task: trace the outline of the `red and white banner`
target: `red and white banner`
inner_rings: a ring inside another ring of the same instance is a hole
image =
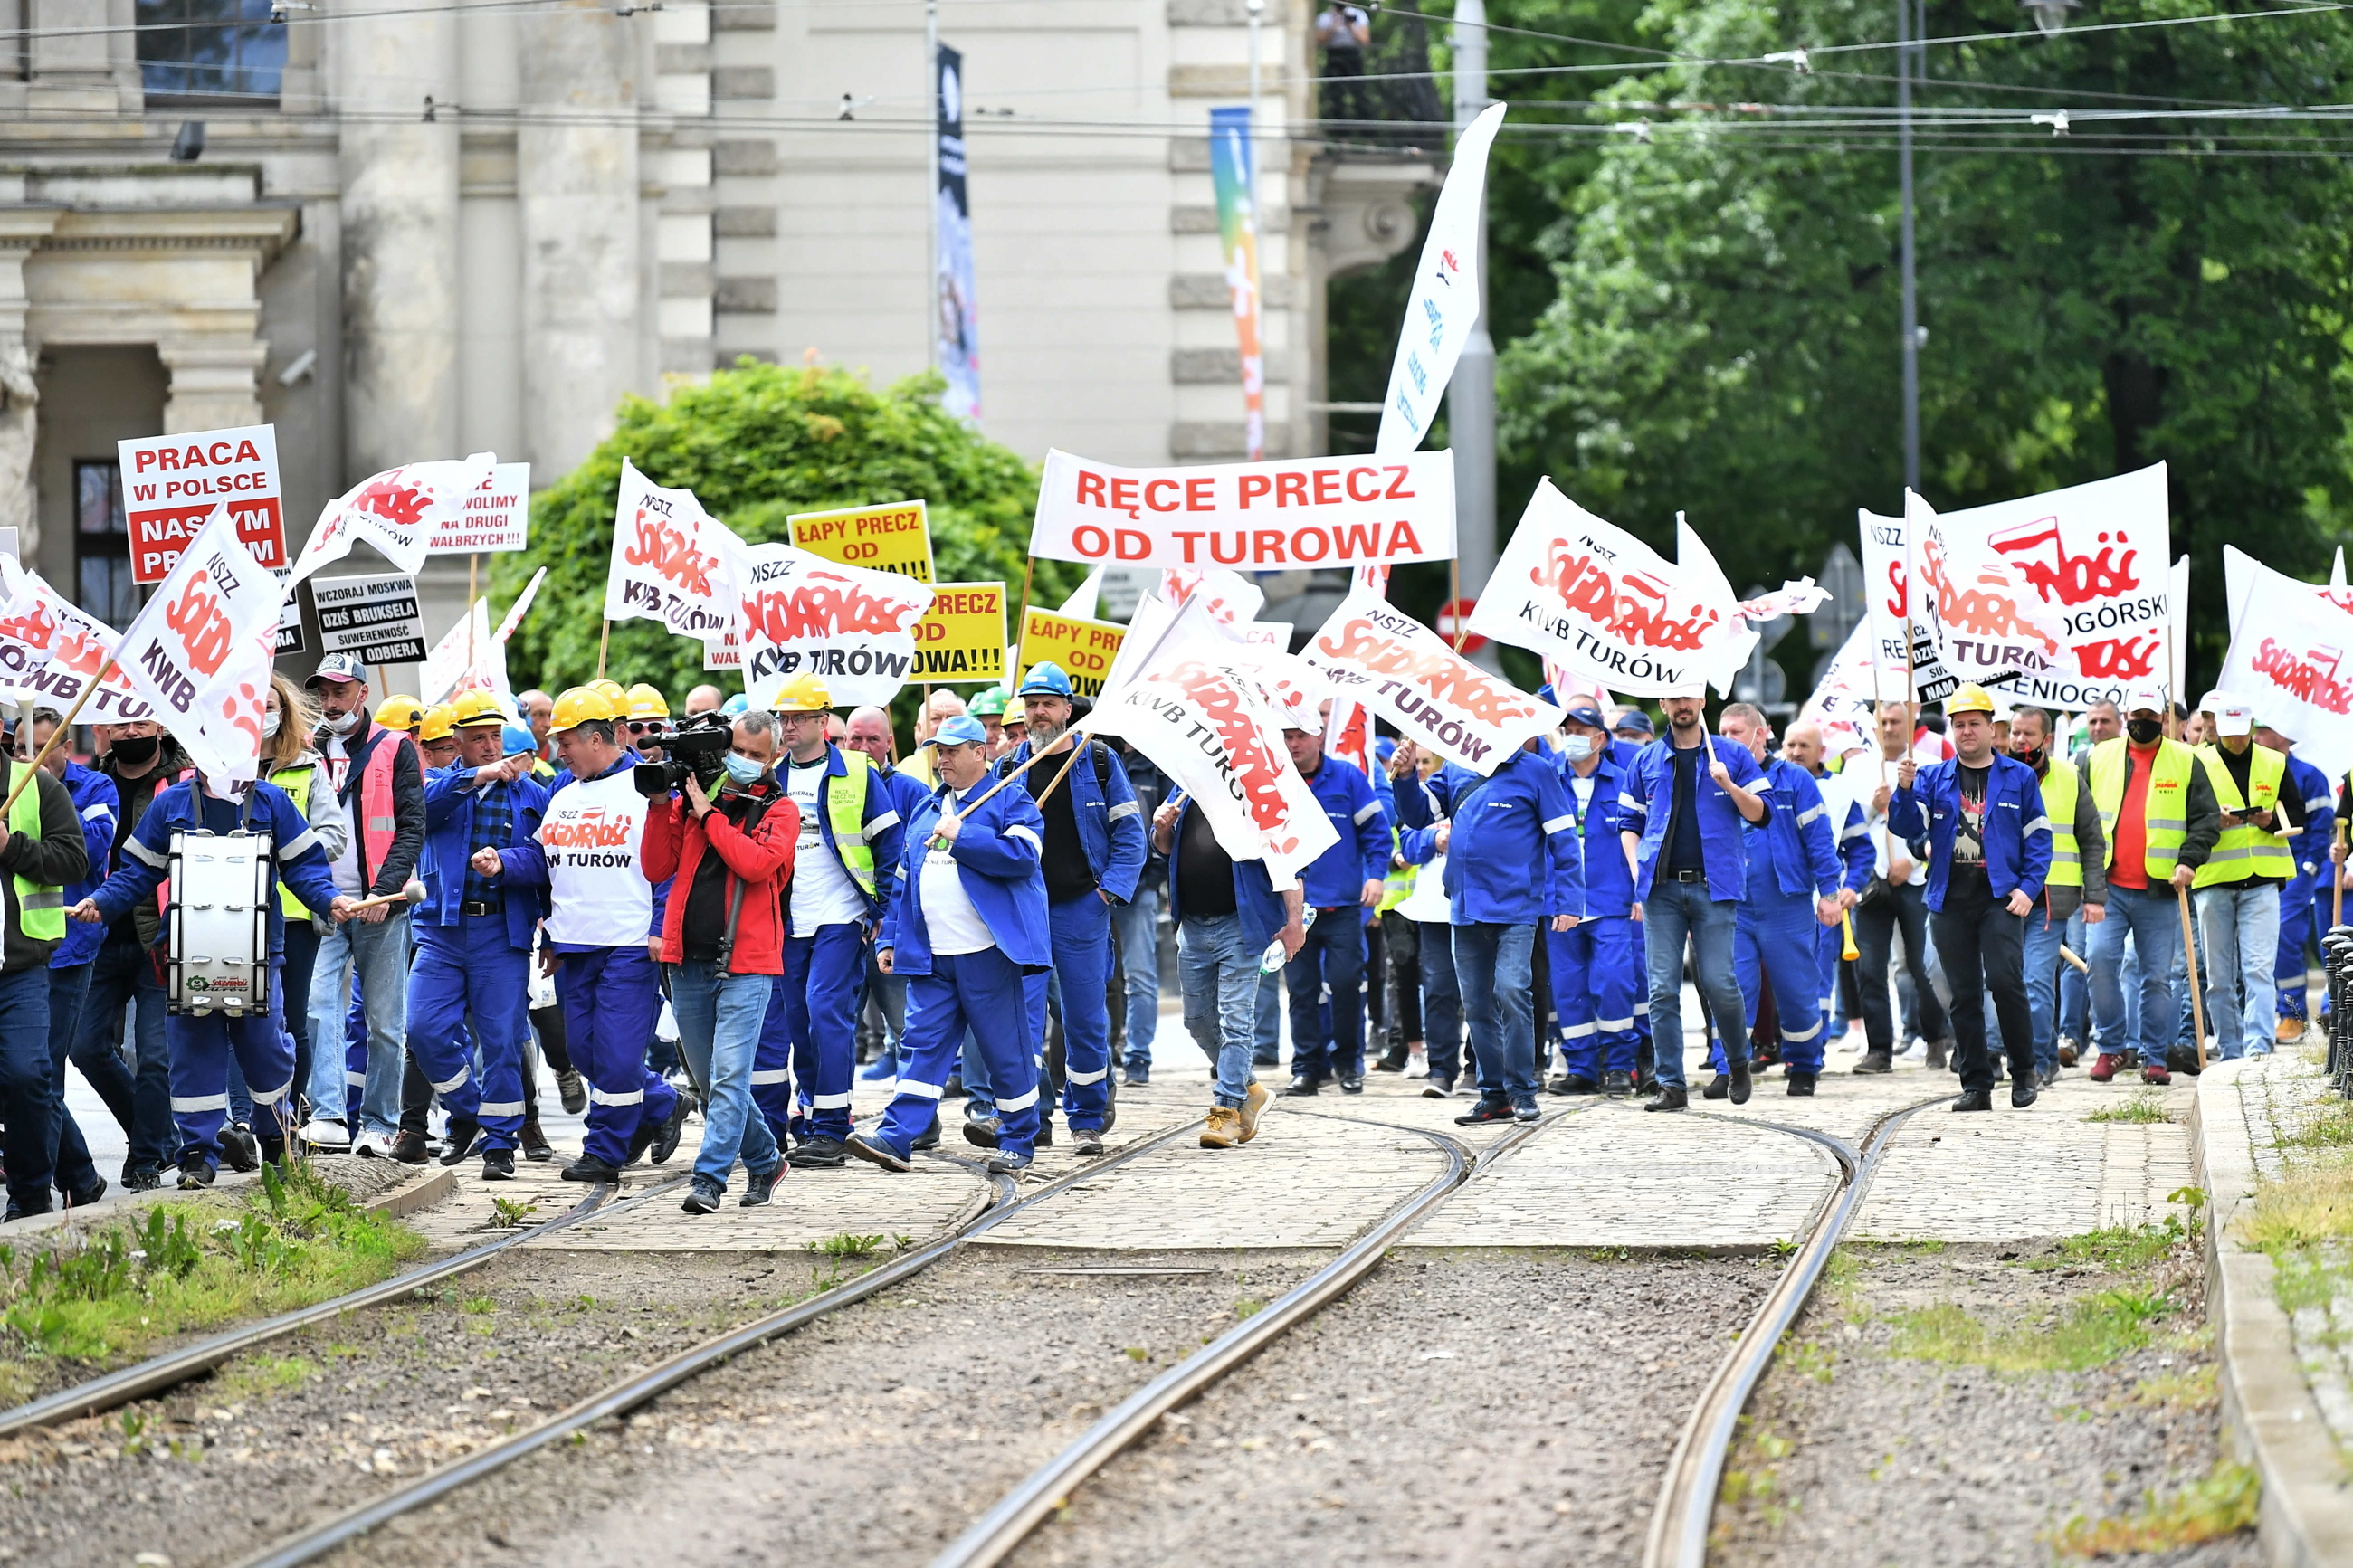
[[[1710,682],[1725,692],[1756,641],[1718,565],[1693,531],[1679,521],[1679,562],[1670,563],[1632,534],[1581,509],[1546,479],[1541,482],[1470,617],[1469,629],[1528,649],[1616,692],[1652,697],[1695,692]]]
[[[1207,814],[1219,845],[1236,861],[1262,858],[1279,889],[1295,882],[1297,872],[1338,840],[1338,834],[1288,754],[1280,717],[1265,689],[1251,651],[1211,636],[1193,635],[1165,647],[1136,677],[1095,708],[1084,726],[1091,734],[1121,736],[1153,762]]]
[[[347,555],[354,542],[367,542],[405,574],[414,575],[422,568],[436,532],[462,521],[467,500],[491,479],[497,460],[486,451],[463,459],[411,463],[375,474],[325,507],[294,566],[292,581],[303,580],[323,566]]]
[[[490,694],[509,723],[522,724],[505,664],[505,627],[494,633],[490,626],[487,598],[477,598],[471,606],[427,652],[418,668],[418,697],[427,707],[451,701],[464,691],[478,690]]]
[[[241,542],[262,566],[282,573],[289,563],[273,425],[121,440],[118,448],[133,581],[143,585],[162,582],[217,504],[226,505]]]
[[[1364,702],[1398,727],[1407,738],[1483,775],[1491,774],[1529,738],[1558,727],[1565,716],[1563,710],[1535,699],[1456,654],[1434,632],[1416,619],[1360,590],[1350,596],[1309,642],[1303,657],[1332,684],[1336,696]]]
[[[435,555],[522,551],[527,544],[531,464],[524,462],[499,462],[475,489],[465,497],[461,510],[454,516],[444,515],[437,524],[428,542],[428,553]]]
[[[2012,701],[2024,700],[2027,681],[2063,679],[2065,628],[2059,615],[2043,603],[2020,569],[1984,535],[1939,515],[1917,494],[1906,491],[1907,519],[1918,582],[1915,605],[1916,623],[1936,647],[1938,664],[1958,679],[2001,689]],[[2041,701],[2053,707],[2063,705],[2046,693]]]
[[[1265,595],[1256,583],[1236,572],[1214,568],[1206,570],[1164,570],[1158,590],[1159,595],[1173,606],[1181,606],[1198,596],[1210,621],[1229,629],[1251,622],[1265,604]]]
[[[2325,588],[2285,576],[2226,544],[2223,554],[2235,625],[2217,689],[2251,705],[2257,721],[2277,730],[2295,743],[2296,752],[2335,780],[2353,767],[2353,670],[2347,658],[2353,647],[2353,611],[2337,603]]]
[[[279,616],[287,587],[246,551],[224,507],[205,525],[121,640],[117,658],[125,680],[212,782],[235,783],[253,778],[262,741],[261,726]]]
[[[1867,620],[1873,637],[1873,668],[1882,700],[1903,700],[1907,691],[1906,626],[1909,616],[1913,643],[1908,668],[1909,689],[1919,702],[1937,701],[1956,689],[1959,681],[1937,659],[1935,644],[1921,627],[1918,613],[1908,604],[1910,566],[1906,524],[1903,518],[1889,518],[1858,509],[1860,548],[1867,595]]]
[[[661,622],[673,633],[714,641],[725,636],[734,615],[733,552],[743,547],[733,534],[704,510],[690,489],[656,487],[625,458],[619,489],[603,616],[608,620],[647,618]]]
[[[494,635],[497,640],[502,643],[510,639],[530,609],[547,574],[547,569],[543,566],[536,570],[499,625]]]
[[[1815,724],[1822,734],[1826,755],[1832,757],[1875,744],[1879,675],[1874,667],[1875,632],[1868,619],[1859,622],[1823,673],[1822,679],[1802,705],[1796,721]],[[1900,673],[1894,699],[1902,698]]]
[[[1407,453],[1379,459],[1329,458],[1229,465],[1138,468],[1115,468],[1056,450],[1049,452],[1029,548],[1037,558],[1198,570],[1219,566],[1261,572],[1385,562],[1447,560],[1456,553],[1453,467],[1451,452]]]
[[[13,559],[0,557],[0,691],[7,700],[54,709],[61,714],[72,710],[116,652],[119,637],[112,628],[87,616],[35,574],[19,570]],[[122,722],[152,716],[147,704],[132,693],[119,671],[109,676],[83,706],[76,722]]]
[[[835,707],[886,703],[902,688],[915,665],[915,626],[935,596],[933,585],[906,575],[839,564],[786,544],[766,543],[733,548],[732,576],[736,586],[731,642],[740,653],[747,696],[753,708],[771,707],[777,689],[791,678],[809,673],[821,679]]]

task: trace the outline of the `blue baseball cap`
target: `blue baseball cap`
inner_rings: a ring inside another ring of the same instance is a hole
[[[1644,735],[1655,735],[1655,729],[1648,714],[1636,709],[1621,715],[1613,728],[1619,731],[1631,731]]]
[[[945,745],[988,744],[988,737],[986,730],[979,721],[967,714],[958,714],[943,721],[934,735],[922,744],[935,746]]]
[[[512,755],[537,752],[537,742],[530,729],[511,724],[502,726],[502,754]]]
[[[1056,696],[1069,700],[1073,695],[1072,686],[1065,672],[1057,665],[1050,661],[1040,661],[1029,668],[1020,685],[1018,695],[1024,697],[1034,695]]]
[[[1606,719],[1599,708],[1589,701],[1582,700],[1567,710],[1566,718],[1568,721],[1605,731],[1609,728]]]

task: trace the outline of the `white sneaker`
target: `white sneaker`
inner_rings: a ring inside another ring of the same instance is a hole
[[[1867,1047],[1867,1037],[1863,1026],[1858,1022],[1852,1025],[1842,1039],[1840,1048],[1843,1053],[1852,1054],[1862,1052]]]
[[[298,1130],[297,1136],[303,1143],[311,1148],[340,1151],[348,1151],[352,1146],[351,1134],[340,1120],[314,1119],[306,1122]]]
[[[364,1157],[388,1157],[395,1142],[393,1136],[371,1131],[361,1133],[352,1145],[353,1152]]]

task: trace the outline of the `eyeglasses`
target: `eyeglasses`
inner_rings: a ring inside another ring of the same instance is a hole
[[[641,735],[658,729],[658,725],[649,722],[635,721],[628,721],[625,727],[630,735]]]

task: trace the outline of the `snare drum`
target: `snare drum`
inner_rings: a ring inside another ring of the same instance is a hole
[[[168,937],[167,1006],[171,1014],[205,1016],[216,1011],[233,1016],[267,1012],[269,1003],[269,934],[272,842],[269,834],[178,831],[172,835],[169,847],[170,902],[166,909]]]

